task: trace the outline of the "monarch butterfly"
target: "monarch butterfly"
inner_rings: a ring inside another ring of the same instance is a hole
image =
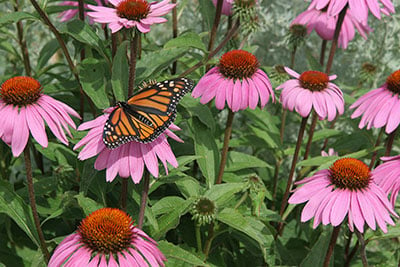
[[[168,80],[161,82],[149,84],[144,88],[136,93],[125,102],[118,102],[115,109],[111,112],[108,119],[105,124],[103,134],[103,141],[107,148],[112,149],[116,148],[121,145],[131,141],[136,141],[142,143],[146,143],[154,141],[161,133],[165,131],[174,120],[176,116],[176,107],[180,99],[189,91],[193,88],[194,84],[191,80],[184,78],[176,78],[178,79]]]

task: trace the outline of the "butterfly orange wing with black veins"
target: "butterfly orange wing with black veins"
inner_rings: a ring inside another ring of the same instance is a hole
[[[110,149],[114,149],[121,145],[131,141],[146,143],[154,141],[161,133],[165,131],[174,120],[176,116],[176,107],[180,99],[189,91],[194,87],[193,81],[185,78],[176,78],[178,79],[168,80],[152,84],[139,91],[129,98],[127,102],[121,102],[117,103],[117,108],[112,111],[104,127],[103,136],[103,143]]]

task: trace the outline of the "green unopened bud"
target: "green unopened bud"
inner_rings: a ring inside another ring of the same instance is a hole
[[[216,212],[217,212],[217,208],[215,204],[212,200],[209,199],[204,197],[199,197],[193,204],[190,212],[192,215],[192,220],[196,221],[199,225],[204,225],[209,224],[215,220]]]

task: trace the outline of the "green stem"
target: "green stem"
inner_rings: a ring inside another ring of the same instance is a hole
[[[225,167],[227,159],[227,157],[229,146],[229,142],[231,137],[233,120],[234,116],[235,113],[228,109],[229,112],[226,124],[224,139],[223,147],[221,153],[221,160],[218,174],[216,184],[221,184],[222,182]]]
[[[248,191],[246,191],[239,200],[237,204],[235,205],[234,209],[237,209],[247,198],[249,194]]]
[[[212,222],[209,226],[208,233],[208,237],[205,244],[203,252],[205,256],[205,261],[207,260],[210,250],[212,242],[214,238],[214,223]]]
[[[25,146],[24,153],[24,157],[26,170],[27,180],[29,198],[30,204],[32,211],[34,222],[38,235],[41,249],[46,262],[47,264],[50,258],[50,257],[42,230],[40,224],[35,197],[34,186],[33,182],[32,169],[30,157],[30,154],[29,143]]]
[[[197,247],[197,250],[199,253],[202,252],[202,244],[200,228],[202,226],[196,222],[195,223],[195,231]]]
[[[302,118],[301,124],[298,135],[296,146],[293,157],[290,171],[289,175],[285,192],[282,201],[280,211],[280,216],[282,217],[286,207],[287,206],[288,198],[292,184],[296,166],[304,134],[308,118],[308,116],[304,118]],[[281,235],[283,231],[284,225],[282,222],[278,224],[278,231],[279,235]]]

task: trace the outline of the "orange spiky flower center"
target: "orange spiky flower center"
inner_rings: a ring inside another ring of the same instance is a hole
[[[322,72],[316,71],[306,71],[301,74],[299,78],[300,83],[303,88],[308,89],[311,91],[321,91],[327,88],[328,82],[329,84],[329,79],[328,75]]]
[[[150,5],[147,1],[143,0],[125,0],[121,2],[120,2],[116,8],[117,15],[120,17],[125,18],[129,20],[133,20],[138,21],[142,19],[146,18],[150,11]]]
[[[36,102],[40,97],[42,88],[40,83],[36,79],[29,77],[22,76],[19,76],[8,79],[1,85],[0,92],[0,97],[5,103],[10,104],[21,106],[25,106]]]
[[[133,235],[132,229],[133,227],[133,220],[129,215],[119,209],[111,208],[102,208],[92,213],[83,220],[78,228],[78,233],[80,234],[82,242],[93,251],[106,254],[120,252],[130,246]]]
[[[387,79],[386,81],[388,90],[389,90],[394,93],[399,94],[400,92],[400,70],[396,70],[398,71],[393,72]]]
[[[357,190],[367,188],[371,179],[370,170],[368,166],[360,160],[352,158],[343,158],[334,162],[332,166],[329,169],[331,182],[337,187],[343,189]]]
[[[256,57],[252,54],[246,51],[242,50],[233,50],[226,53],[220,58],[219,63],[219,69],[221,74],[227,78],[236,79],[250,78],[257,70],[259,66],[259,63]]]

